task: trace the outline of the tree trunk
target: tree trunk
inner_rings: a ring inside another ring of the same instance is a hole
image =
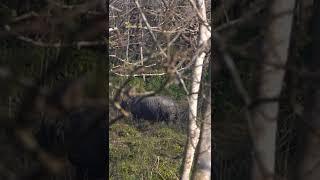
[[[270,180],[274,179],[275,161],[276,129],[277,131],[277,120],[279,105],[277,98],[279,98],[281,91],[285,72],[284,68],[286,64],[292,24],[293,15],[293,11],[295,4],[295,0],[276,0],[271,2],[269,12],[269,23],[266,32],[265,41],[263,45],[263,57],[264,57],[259,74],[259,83],[257,91],[258,99],[266,99],[266,102],[261,102],[252,109],[253,131],[254,131],[252,135],[254,147],[254,158],[252,175],[252,179],[257,180]]]
[[[190,106],[189,118],[188,137],[183,165],[183,170],[181,180],[189,180],[194,157],[195,149],[197,145],[199,140],[200,130],[196,123],[197,117],[197,109],[198,95],[202,73],[204,59],[207,53],[203,52],[196,58],[195,65],[193,72],[191,92],[189,98],[189,108]],[[208,41],[211,35],[211,33],[207,27],[202,23],[200,23],[200,32],[199,36],[198,47],[200,47]],[[207,19],[206,17],[205,0],[197,0],[196,3],[201,16],[203,20]]]
[[[208,99],[206,109],[204,116],[204,120],[201,125],[201,132],[199,146],[197,153],[197,162],[194,175],[194,179],[197,180],[210,180],[211,176],[211,91],[209,91],[209,96],[206,98]]]

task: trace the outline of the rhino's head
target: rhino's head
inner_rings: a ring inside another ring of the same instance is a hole
[[[131,107],[131,105],[134,101],[136,98],[134,97],[130,97],[126,99],[123,99],[120,104],[121,107],[125,110],[130,111]]]
[[[122,100],[120,104],[121,106],[124,110],[128,110],[128,102],[126,100]]]

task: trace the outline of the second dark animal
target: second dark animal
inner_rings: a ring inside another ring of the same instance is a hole
[[[107,128],[105,122],[107,118],[107,113],[102,109],[94,107],[82,107],[74,111],[69,114],[68,119],[64,124],[64,144],[68,146],[68,156],[70,161],[76,168],[76,175],[77,179],[86,179],[91,180],[106,179],[107,155]]]
[[[52,90],[52,93],[46,97],[45,110],[44,117],[41,121],[40,126],[35,134],[40,146],[45,150],[60,157],[64,157],[66,155],[75,169],[76,177],[71,179],[80,180],[97,180],[106,179],[107,151],[107,127],[106,123],[107,115],[106,107],[95,104],[85,104],[82,100],[83,89],[81,81],[67,81],[57,88]]]

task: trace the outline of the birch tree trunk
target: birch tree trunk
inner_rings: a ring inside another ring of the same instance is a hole
[[[293,11],[295,4],[295,0],[275,0],[269,3],[271,3],[269,14],[270,21],[266,30],[265,39],[263,46],[263,57],[264,57],[259,74],[259,83],[257,91],[258,99],[269,99],[269,100],[261,102],[252,109],[253,131],[252,135],[254,147],[254,159],[252,173],[252,180],[274,180],[275,160],[276,130],[277,130],[277,120],[279,105],[278,100],[270,100],[279,98],[283,83],[285,71],[283,67],[286,65],[293,17]]]
[[[189,98],[189,104],[190,110],[189,115],[188,138],[187,142],[185,155],[183,163],[183,170],[181,180],[187,180],[190,178],[190,174],[194,158],[195,149],[197,145],[199,140],[200,130],[196,123],[197,117],[198,94],[199,90],[202,73],[204,59],[207,53],[203,52],[196,58],[192,79],[192,83],[191,92]],[[207,43],[208,40],[210,39],[211,33],[208,27],[201,23],[200,23],[198,47],[200,47]],[[197,10],[198,8],[202,20],[207,20],[206,15],[205,0],[196,0]]]
[[[302,161],[299,167],[298,172],[298,180],[320,180],[320,165],[319,167],[320,160],[320,86],[317,79],[311,79],[307,82],[308,84],[307,97],[304,115],[305,120],[308,125],[305,129],[305,137],[303,145],[302,143],[304,149],[302,157]],[[318,72],[320,68],[320,60],[319,62],[320,54],[320,22],[319,24],[320,16],[320,0],[314,1],[313,28],[313,32],[312,36],[313,40],[312,49],[312,57],[307,64],[308,70],[311,72]]]
[[[201,130],[199,146],[197,153],[198,156],[197,160],[196,169],[194,175],[194,179],[197,180],[210,180],[211,176],[211,92],[210,90],[208,94],[209,94],[205,113],[204,116],[204,120],[201,125]]]

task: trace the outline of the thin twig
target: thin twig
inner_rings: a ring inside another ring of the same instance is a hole
[[[165,52],[161,47],[154,34],[152,30],[151,31],[151,27],[144,13],[143,12],[139,3],[138,0],[135,0],[135,3],[137,7],[138,8],[141,15],[143,19],[143,20],[147,27],[149,32],[151,35],[153,39],[160,51],[162,55],[166,58],[167,58],[167,54]]]

